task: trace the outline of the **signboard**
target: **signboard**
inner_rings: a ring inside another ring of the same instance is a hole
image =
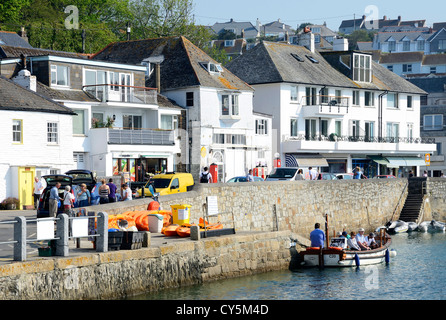
[[[430,158],[432,156],[428,153],[426,153],[425,156],[425,162],[426,166],[430,166]]]

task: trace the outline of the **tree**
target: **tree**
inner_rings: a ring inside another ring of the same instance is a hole
[[[359,29],[361,30],[356,30],[352,33],[349,35],[344,36],[349,40],[349,49],[352,50],[356,48],[357,44],[357,42],[366,42],[373,41],[375,32],[374,31],[370,31],[363,29]]]

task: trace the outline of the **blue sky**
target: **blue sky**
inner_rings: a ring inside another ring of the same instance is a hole
[[[280,19],[294,28],[300,23],[309,22],[316,24],[321,24],[325,21],[330,29],[337,31],[342,20],[352,19],[355,13],[357,18],[363,15],[370,16],[376,16],[381,19],[385,15],[391,19],[396,19],[400,14],[403,20],[410,20],[425,19],[428,26],[432,26],[433,22],[446,22],[446,0],[431,0],[427,2],[392,0],[365,1],[357,0],[328,1],[324,0],[285,0],[280,1],[268,0],[193,0],[194,6],[195,21],[197,24],[212,25],[216,22],[225,22],[232,18],[236,21],[251,21],[254,25],[258,17],[263,24]]]

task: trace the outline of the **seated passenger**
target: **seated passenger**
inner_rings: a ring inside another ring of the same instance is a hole
[[[367,243],[367,238],[364,234],[364,229],[360,227],[359,232],[356,236],[356,239],[357,243],[361,250],[370,250]]]
[[[350,250],[361,250],[357,243],[356,239],[356,235],[354,231],[353,232],[352,230],[350,239],[347,240],[347,244]]]
[[[376,241],[374,237],[375,237],[374,233],[370,233],[368,237],[368,241],[367,243],[369,248],[371,249],[375,249],[379,247],[379,246]]]
[[[310,234],[310,239],[312,248],[313,247],[324,247],[325,235],[325,234],[320,228],[320,224],[318,223],[315,224],[315,228]]]

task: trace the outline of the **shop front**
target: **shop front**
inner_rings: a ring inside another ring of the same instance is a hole
[[[128,173],[130,180],[134,182],[143,182],[148,180],[150,176],[168,171],[168,163],[169,155],[137,155],[133,157],[130,155],[122,155],[119,157],[113,157],[113,175],[120,175],[124,173]]]

